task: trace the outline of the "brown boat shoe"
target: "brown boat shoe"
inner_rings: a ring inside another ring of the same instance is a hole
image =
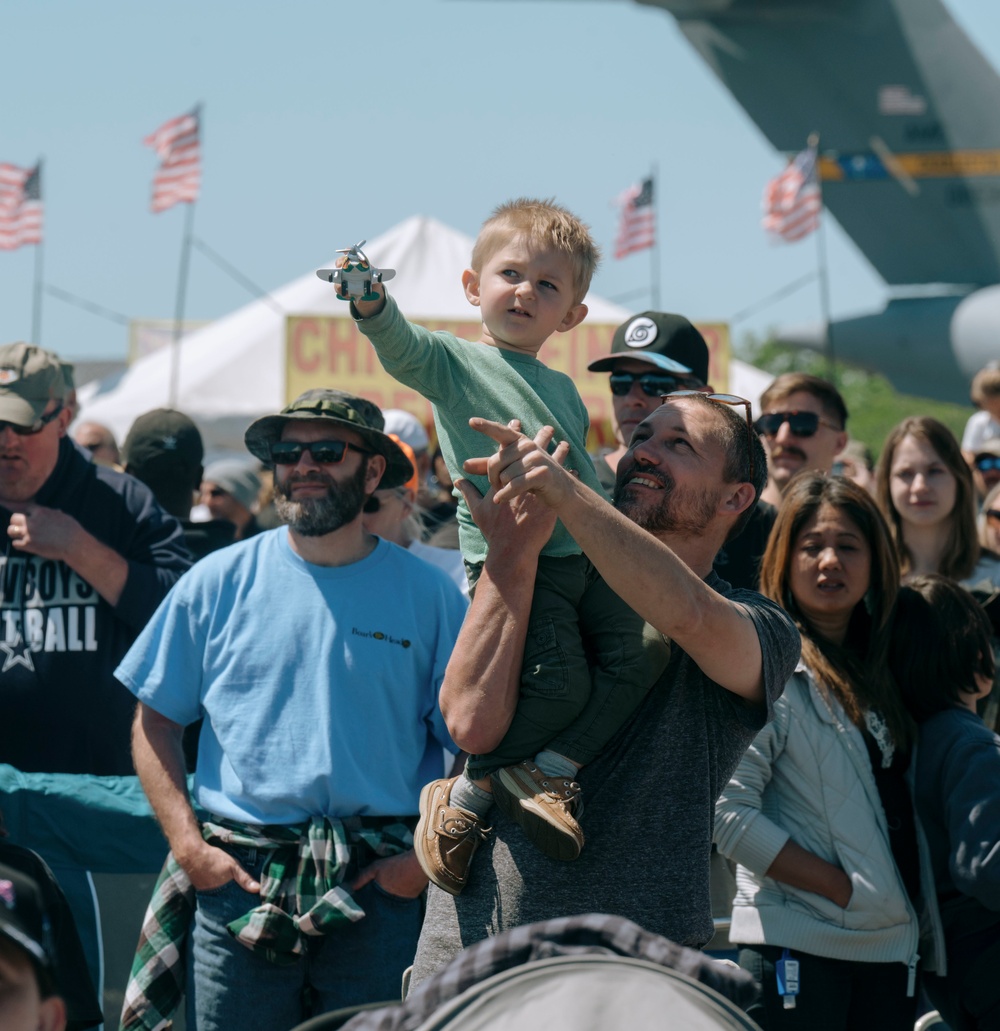
[[[564,861],[578,858],[584,843],[584,835],[577,818],[582,813],[583,805],[580,786],[577,782],[561,777],[547,775],[531,761],[525,760],[515,765],[504,767],[491,774],[494,801],[506,815],[520,825],[529,839],[547,856]]]
[[[487,839],[493,828],[484,827],[480,819],[473,813],[450,804],[451,787],[458,777],[434,780],[422,788],[419,804],[419,819],[414,835],[414,850],[420,866],[429,879],[441,889],[453,895],[459,895],[467,883],[469,869],[474,855],[481,842]]]

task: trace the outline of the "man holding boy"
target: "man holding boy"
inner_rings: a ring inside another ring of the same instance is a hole
[[[555,525],[531,577],[535,588],[518,702],[489,754],[472,754],[463,775],[429,784],[421,797],[421,821],[414,844],[423,869],[439,887],[456,894],[464,889],[469,861],[485,836],[493,800],[519,822],[530,839],[550,857],[575,860],[585,840],[577,818],[583,805],[575,773],[596,756],[644,696],[666,663],[667,647],[593,572],[580,547],[561,524]],[[487,442],[468,427],[469,417],[480,415],[505,423],[515,417],[530,434],[549,424],[567,445],[569,464],[594,491],[602,491],[585,445],[589,421],[585,406],[570,378],[545,366],[536,356],[550,336],[576,327],[588,313],[584,300],[600,254],[585,224],[556,203],[521,198],[499,206],[482,227],[462,279],[468,301],[482,312],[482,336],[476,344],[409,324],[379,285],[377,300],[354,299],[354,311],[387,372],[431,400],[443,454],[453,479],[463,475],[463,461],[483,453]],[[487,544],[462,503],[458,513],[461,547],[472,582],[487,556]],[[688,367],[663,359],[670,368],[687,373]],[[483,491],[488,481],[475,477]]]
[[[470,464],[470,472],[489,473],[491,489],[483,499],[467,480],[460,488],[491,544],[479,584],[442,687],[441,706],[455,743],[469,751],[489,749],[516,703],[519,647],[523,641],[535,558],[556,516],[563,522],[613,590],[674,644],[670,664],[632,719],[581,776],[588,799],[584,818],[589,844],[572,867],[556,864],[526,846],[507,820],[498,819],[494,835],[478,852],[466,891],[456,900],[432,888],[413,973],[416,984],[470,943],[509,928],[566,913],[612,912],[685,945],[702,947],[712,934],[708,873],[715,801],[750,741],[763,726],[799,655],[799,639],[790,617],[755,592],[733,590],[711,571],[718,548],[747,519],[765,480],[763,449],[741,412],[702,394],[669,400],[638,426],[618,469],[615,509],[560,465],[568,450],[562,444],[549,456],[550,429],[532,439],[496,422],[476,421],[476,427],[499,443],[499,454]]]

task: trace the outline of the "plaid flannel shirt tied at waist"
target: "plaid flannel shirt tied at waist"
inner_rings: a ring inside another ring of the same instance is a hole
[[[319,937],[364,917],[364,912],[343,883],[354,847],[364,846],[378,858],[402,853],[413,847],[412,827],[398,818],[357,816],[341,818],[320,817],[301,825],[256,827],[226,820],[203,822],[202,835],[209,844],[256,849],[266,853],[260,879],[260,904],[227,926],[231,936],[276,964],[294,964],[306,949],[306,936]],[[186,941],[195,910],[195,890],[183,869],[169,852],[147,908],[126,992],[120,1031],[158,1031],[172,1026],[172,1017],[183,995]]]

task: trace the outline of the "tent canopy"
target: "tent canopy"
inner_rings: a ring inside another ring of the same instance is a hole
[[[349,317],[346,304],[336,297],[336,291],[310,270],[295,280],[184,337],[180,343],[177,408],[189,415],[200,427],[208,451],[244,451],[243,434],[250,422],[262,415],[279,411],[285,403],[285,319],[290,315]],[[398,270],[390,290],[403,312],[413,321],[433,320],[468,321],[473,313],[461,287],[461,272],[468,266],[474,240],[432,218],[414,215],[367,244],[365,250],[377,265]],[[118,440],[123,440],[136,417],[152,409],[168,406],[173,347],[165,347],[136,361],[129,369],[80,388],[81,418],[110,426]],[[729,364],[729,390],[751,400],[758,409],[759,394],[772,377],[734,359]],[[590,294],[586,299],[589,309],[587,324],[619,325],[634,312]]]

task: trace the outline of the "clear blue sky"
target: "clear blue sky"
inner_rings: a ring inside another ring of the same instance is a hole
[[[27,165],[43,155],[46,210],[45,278],[47,282],[131,317],[173,316],[184,208],[154,216],[147,210],[155,157],[140,141],[163,121],[204,102],[204,184],[195,219],[195,233],[264,289],[272,289],[326,262],[337,248],[379,234],[413,213],[431,215],[473,236],[492,205],[517,194],[555,196],[586,219],[608,251],[616,229],[612,198],[657,162],[660,170],[661,306],[700,319],[726,319],[815,268],[813,242],[781,247],[768,244],[758,225],[762,186],[784,163],[683,39],[669,14],[625,0],[385,0],[379,3],[336,0],[174,2],[10,0],[3,5],[4,60],[0,70],[0,160]],[[125,357],[126,328],[45,297],[41,343],[69,357]],[[828,243],[834,316],[877,308],[885,294],[880,280],[831,218]],[[34,248],[0,254],[0,342],[28,338],[31,327]],[[251,300],[249,294],[197,252],[193,253],[186,315],[200,319],[215,318]],[[1000,5],[990,0],[947,0],[949,8],[995,66],[1000,65]],[[733,328],[736,333],[818,318],[817,289],[813,285]],[[605,263],[593,289],[612,300],[648,282],[648,259],[641,255]],[[625,306],[647,307],[640,296]]]

